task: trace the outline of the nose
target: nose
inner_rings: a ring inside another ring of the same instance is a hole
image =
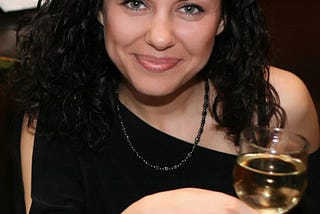
[[[152,19],[150,23],[149,28],[145,36],[145,40],[147,44],[153,47],[158,51],[165,50],[175,45],[176,41],[176,39],[174,31],[173,21],[169,17],[162,15],[164,16],[156,16],[152,17]]]

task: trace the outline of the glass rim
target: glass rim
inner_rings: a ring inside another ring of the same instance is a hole
[[[271,127],[255,126],[251,126],[244,129],[240,132],[240,141],[246,137],[244,136],[245,132],[247,132],[251,130],[260,130],[273,131],[285,133],[298,138],[302,140],[298,142],[303,142],[304,145],[299,150],[288,152],[280,152],[283,154],[291,154],[304,153],[308,153],[309,149],[310,149],[310,145],[308,141],[303,135],[287,130],[283,128],[277,127]],[[265,148],[267,147],[260,146],[250,141],[247,141],[248,144],[254,147],[263,151],[275,154],[279,153],[276,151],[278,150],[272,150],[272,148]]]

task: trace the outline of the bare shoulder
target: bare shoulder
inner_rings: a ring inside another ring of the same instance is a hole
[[[279,96],[280,100],[280,104],[286,112],[287,116],[287,123],[286,128],[292,131],[300,134],[306,137],[309,141],[311,145],[311,152],[315,151],[319,146],[320,141],[319,136],[319,123],[318,118],[314,104],[310,94],[306,86],[302,80],[296,75],[288,71],[283,70],[275,67],[270,67],[270,82],[276,90]]]
[[[287,95],[288,89],[293,90],[298,93],[298,95],[304,96],[308,94],[309,94],[305,85],[301,79],[298,76],[291,72],[275,67],[270,66],[270,83],[275,87],[279,94],[280,93],[286,93]]]
[[[292,112],[297,113],[302,112],[310,108],[314,107],[310,94],[306,86],[302,80],[297,76],[291,72],[274,67],[270,67],[270,82],[276,90],[280,98],[281,106],[287,111],[287,114]]]

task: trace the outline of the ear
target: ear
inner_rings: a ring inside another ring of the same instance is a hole
[[[225,28],[226,18],[227,17],[223,17],[220,21],[220,23],[219,23],[216,35],[218,35],[223,32],[224,28]]]
[[[104,15],[102,11],[99,11],[97,17],[98,21],[102,24],[100,25],[104,25]]]

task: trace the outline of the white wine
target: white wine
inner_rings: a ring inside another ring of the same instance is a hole
[[[277,155],[265,153],[261,153],[257,154],[245,154],[238,157],[233,173],[235,191],[240,199],[249,205],[262,213],[284,213],[289,210],[297,204],[302,196],[307,185],[306,172],[306,166],[301,160],[286,156],[287,155]]]

